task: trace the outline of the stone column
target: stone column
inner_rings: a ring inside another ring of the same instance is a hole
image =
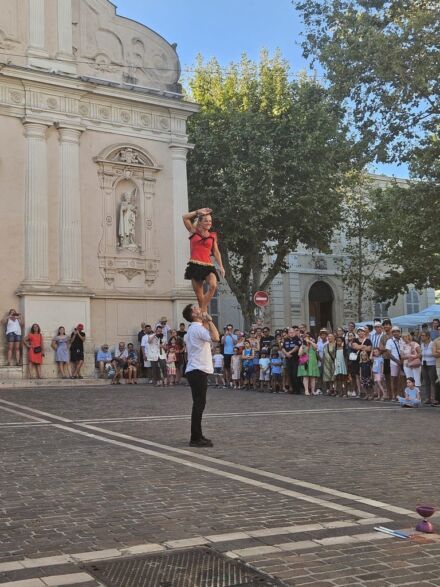
[[[45,45],[45,0],[29,0],[29,52],[30,54],[44,57],[47,56],[47,51]]]
[[[60,146],[60,177],[59,234],[60,268],[60,284],[70,286],[82,286],[82,253],[81,230],[80,188],[79,177],[80,173],[79,162],[79,142],[82,129],[73,127],[58,127]]]
[[[58,52],[56,56],[69,59],[73,59],[72,50],[72,0],[57,0],[57,8],[58,38]]]
[[[46,136],[47,125],[42,123],[26,121],[23,122],[27,146],[26,180],[25,197],[25,283],[32,285],[48,285],[48,205],[47,168],[47,159]]]
[[[173,228],[175,237],[174,246],[174,274],[175,288],[183,288],[188,289],[190,283],[184,279],[184,274],[187,263],[189,259],[189,247],[188,232],[183,224],[182,215],[188,211],[188,198],[187,175],[186,159],[187,153],[191,146],[179,145],[170,145],[172,160],[172,186],[173,208]]]

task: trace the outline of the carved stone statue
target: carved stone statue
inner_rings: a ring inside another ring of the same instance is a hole
[[[138,247],[135,240],[135,228],[137,209],[135,204],[136,190],[135,188],[132,192],[124,192],[121,197],[121,201],[119,215],[119,224],[118,229],[119,247],[137,251]]]

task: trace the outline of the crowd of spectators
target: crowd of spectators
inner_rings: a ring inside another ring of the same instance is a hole
[[[303,394],[309,397],[324,395],[382,401],[399,401],[405,407],[427,404],[434,406],[439,405],[440,365],[440,322],[436,318],[431,325],[424,324],[419,332],[403,332],[388,319],[374,321],[371,325],[358,327],[351,321],[346,328],[338,327],[333,331],[323,327],[315,335],[303,324],[277,330],[272,334],[267,326],[252,327],[246,333],[234,328],[231,323],[225,327],[219,344],[213,345],[212,351],[214,372],[211,383],[219,387],[255,390],[261,392]],[[154,325],[143,323],[137,337],[137,345],[121,341],[112,348],[104,343],[95,354],[98,377],[110,380],[112,384],[137,384],[140,376],[156,386],[181,384],[186,365],[185,342],[186,326],[182,321],[176,331],[170,326],[165,315]],[[3,320],[7,344],[7,365],[22,365],[22,345],[28,349],[29,377],[42,378],[41,366],[46,353],[44,340],[39,324],[33,324],[28,334],[24,335],[24,322],[20,313],[12,308]],[[82,379],[81,371],[84,363],[84,344],[86,337],[83,324],[78,324],[68,335],[61,325],[50,341],[60,378]]]

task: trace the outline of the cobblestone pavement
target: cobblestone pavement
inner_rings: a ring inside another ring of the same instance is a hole
[[[415,505],[423,502],[440,506],[440,408],[405,410],[391,404],[331,398],[210,389],[203,432],[214,441],[215,447],[203,450],[188,448],[190,395],[188,387],[119,386],[115,387],[1,390],[0,395],[0,440],[2,447],[0,490],[0,585],[22,587],[76,584],[99,585],[80,565],[86,561],[207,544],[218,551],[243,560],[290,585],[338,586],[440,585],[440,543],[436,534],[412,541],[392,538],[374,531],[376,524],[409,531],[416,525]]]

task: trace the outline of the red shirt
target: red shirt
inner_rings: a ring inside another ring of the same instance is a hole
[[[211,260],[212,251],[214,243],[217,238],[217,234],[215,232],[211,232],[208,236],[204,237],[197,232],[194,232],[190,237],[190,261],[200,264],[211,265],[213,264]]]

